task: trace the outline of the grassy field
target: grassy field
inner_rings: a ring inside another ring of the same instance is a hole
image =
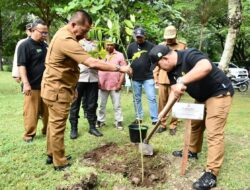
[[[108,184],[105,188],[96,188],[99,189],[113,189],[114,184],[122,184],[134,189],[126,179],[119,174],[114,174],[103,172],[93,167],[86,167],[79,162],[79,157],[86,152],[95,148],[106,142],[114,142],[121,146],[129,142],[128,128],[126,127],[124,131],[117,131],[113,126],[113,109],[109,100],[107,113],[108,113],[107,123],[108,127],[101,129],[105,137],[100,138],[95,138],[87,133],[88,129],[87,120],[80,118],[79,129],[80,137],[73,141],[69,139],[69,122],[67,126],[65,137],[66,153],[72,155],[73,159],[71,162],[73,165],[67,172],[71,176],[70,180],[65,180],[65,172],[56,172],[51,166],[45,165],[46,153],[46,139],[41,133],[41,120],[39,123],[36,137],[33,143],[28,144],[22,141],[23,127],[23,119],[22,115],[23,109],[23,98],[20,92],[20,86],[11,78],[11,74],[7,72],[0,72],[0,189],[5,190],[16,189],[20,190],[25,189],[35,189],[39,190],[50,189],[54,189],[59,186],[64,186],[78,182],[82,177],[87,176],[93,172],[98,174],[98,183],[104,182]],[[250,112],[250,92],[245,93],[236,93],[226,129],[225,134],[225,142],[226,150],[224,163],[218,179],[218,185],[220,189],[231,190],[235,190],[246,189],[250,187],[250,124],[249,120]],[[183,143],[183,125],[178,130],[176,136],[171,136],[167,133],[154,136],[151,142],[155,148],[164,153],[170,155],[173,150],[181,148]],[[124,119],[124,125],[127,126],[134,118],[134,113],[131,93],[127,94],[124,92],[122,98],[122,104]],[[205,165],[206,161],[206,142],[204,142],[203,152],[200,156],[199,160],[190,167],[201,167]],[[149,119],[147,102],[144,96],[143,101],[145,116],[145,123],[150,126],[151,121]],[[163,184],[156,189],[172,189],[170,184]],[[179,172],[172,168],[173,175],[179,178]],[[186,95],[184,101],[190,100]]]

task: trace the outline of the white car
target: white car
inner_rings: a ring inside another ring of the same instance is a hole
[[[237,79],[244,79],[248,78],[248,72],[247,70],[243,68],[239,68],[238,66],[232,63],[230,63],[229,66],[229,73],[227,75],[231,76]],[[212,62],[217,66],[218,66],[219,62]]]

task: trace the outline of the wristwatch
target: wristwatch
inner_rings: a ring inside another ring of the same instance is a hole
[[[120,71],[121,66],[118,64],[115,65],[116,71]]]
[[[184,85],[183,79],[184,78],[180,77],[179,78],[178,77],[176,81],[177,83],[178,84],[183,84]]]

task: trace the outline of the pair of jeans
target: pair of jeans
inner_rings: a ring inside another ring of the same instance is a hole
[[[96,122],[97,118],[96,112],[98,105],[97,103],[98,99],[98,82],[78,82],[77,85],[78,96],[76,100],[72,103],[70,111],[70,115],[69,119],[71,123],[76,125],[78,124],[79,112],[81,103],[82,101],[82,106],[87,115],[87,119],[90,125],[90,126],[94,126]]]
[[[147,79],[149,80],[137,81],[133,81],[133,86],[135,95],[134,106],[136,114],[136,118],[142,120],[144,115],[142,107],[141,96],[142,98],[142,88],[143,86],[148,100],[149,106],[150,115],[152,122],[156,122],[158,119],[158,108],[156,98],[155,88],[155,84],[153,79]]]

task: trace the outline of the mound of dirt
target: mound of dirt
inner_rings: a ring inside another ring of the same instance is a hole
[[[117,145],[113,143],[108,143],[91,151],[84,154],[81,160],[84,164],[86,164],[90,166],[94,166],[108,172],[117,173],[121,173],[125,177],[129,179],[134,186],[138,186],[153,187],[162,183],[166,182],[168,178],[168,168],[170,163],[167,157],[161,154],[157,154],[152,157],[144,157],[144,179],[142,182],[142,174],[140,154],[138,151],[137,145],[130,144],[125,146],[121,148]]]

